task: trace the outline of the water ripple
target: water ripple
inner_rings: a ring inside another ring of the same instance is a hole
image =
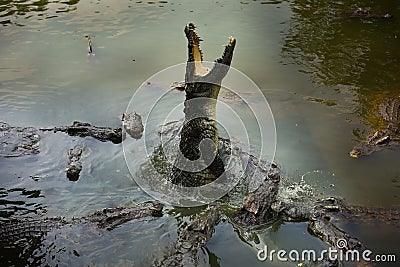
[[[3,26],[12,25],[24,26],[28,23],[28,19],[32,19],[41,20],[44,18],[56,17],[54,13],[56,14],[60,12],[69,12],[76,9],[75,5],[79,2],[79,0],[61,1],[56,0],[50,1],[36,1],[29,0],[25,1],[2,1],[2,5],[0,5],[0,22]]]

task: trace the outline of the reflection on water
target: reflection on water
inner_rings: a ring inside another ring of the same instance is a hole
[[[363,91],[390,90],[394,82],[399,81],[400,69],[399,65],[400,55],[398,47],[400,40],[400,20],[396,19],[398,12],[397,3],[377,1],[350,1],[344,2],[304,1],[294,1],[291,5],[293,13],[287,32],[284,37],[284,45],[282,51],[283,56],[291,58],[296,64],[303,65],[302,71],[309,73],[316,85],[347,85]],[[372,13],[383,14],[387,12],[394,14],[394,19],[352,17],[352,12],[358,8],[365,8]]]
[[[13,24],[20,26],[25,26],[29,19],[36,19],[40,20],[53,18],[58,16],[57,13],[69,12],[77,9],[74,5],[76,5],[80,0],[57,1],[59,0],[47,1],[37,0],[39,1],[2,1],[0,7],[0,24],[4,25],[4,26]]]
[[[382,100],[382,95],[390,94],[395,97],[400,90],[400,52],[398,48],[400,44],[400,22],[398,18],[398,9],[395,3],[371,1],[332,2],[310,1],[293,1],[292,6],[293,13],[289,28],[284,38],[284,45],[282,49],[282,54],[288,61],[302,66],[301,71],[309,74],[315,86],[334,86],[339,93],[342,88],[350,87],[356,96],[354,109],[361,115],[365,123],[369,124],[376,129],[383,128],[377,123],[383,119],[377,118],[377,107]],[[383,18],[373,18],[353,17],[353,11],[362,8],[371,13],[382,14],[388,13],[393,14],[394,18],[387,19]],[[317,98],[308,97],[309,100],[331,105],[336,105],[335,101]],[[345,87],[337,87],[341,85]]]
[[[71,124],[73,120],[86,121],[96,125],[116,127],[120,125],[118,117],[124,111],[134,91],[150,76],[166,67],[186,61],[186,42],[182,30],[187,22],[194,21],[208,37],[203,47],[209,59],[217,57],[221,50],[214,48],[224,43],[230,34],[238,39],[237,50],[232,64],[254,80],[263,90],[271,105],[277,125],[277,161],[287,173],[287,184],[304,179],[320,195],[337,195],[352,203],[359,204],[398,207],[400,198],[398,157],[400,149],[385,150],[360,160],[353,160],[347,154],[352,147],[376,127],[374,108],[383,96],[398,92],[400,88],[400,12],[397,1],[319,1],[315,0],[269,1],[141,1],[55,1],[0,1],[0,119],[13,125],[42,127]],[[43,136],[40,155],[11,159],[0,159],[0,217],[43,216],[79,217],[105,207],[126,206],[150,199],[133,183],[124,161],[121,146],[49,133]],[[88,229],[74,229],[87,234],[80,238],[70,231],[51,235],[41,244],[50,249],[48,257],[45,250],[37,250],[38,255],[54,265],[58,255],[61,263],[84,265],[97,264],[146,265],[175,237],[177,229],[186,220],[164,217],[150,224],[127,225],[110,232],[93,233]],[[256,247],[265,244],[272,248],[323,248],[324,244],[308,234],[304,224],[278,224],[256,232],[241,232],[222,222],[208,247],[213,266],[236,266],[242,264],[266,265],[256,260]],[[370,226],[351,224],[345,229],[384,253],[398,253],[398,230],[385,226],[382,234]],[[68,149],[78,144],[88,150],[80,180],[71,183],[65,176]],[[349,14],[356,8],[365,8],[377,13],[390,12],[394,17],[390,20],[350,18]],[[91,35],[95,57],[88,57],[86,35]],[[17,263],[21,251],[7,258]],[[289,263],[272,262],[272,266],[289,266]],[[1,260],[10,252],[0,248]],[[51,240],[58,234],[62,237],[59,241]],[[27,250],[24,255],[29,257],[33,251]],[[162,244],[155,242],[162,236]],[[58,253],[59,247],[67,249]]]

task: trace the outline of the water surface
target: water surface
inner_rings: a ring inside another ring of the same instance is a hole
[[[230,34],[238,39],[232,66],[246,74],[259,86],[271,105],[277,128],[276,162],[281,166],[290,182],[304,181],[314,187],[315,194],[322,196],[332,195],[341,197],[353,204],[399,208],[400,201],[400,148],[388,149],[358,160],[349,157],[348,153],[354,145],[373,131],[374,124],[370,119],[372,104],[381,94],[400,92],[400,7],[396,2],[382,1],[289,1],[220,1],[53,1],[1,1],[0,9],[0,119],[13,125],[42,127],[71,124],[75,120],[115,127],[120,125],[118,117],[126,108],[136,89],[152,75],[169,66],[185,62],[187,45],[183,32],[184,25],[192,21],[197,24],[199,33],[205,41],[201,44],[207,61],[219,57]],[[83,216],[100,208],[132,205],[150,199],[133,181],[124,161],[121,145],[102,143],[92,139],[71,138],[61,134],[45,133],[42,138],[40,155],[0,159],[1,217],[36,216]],[[166,216],[151,223],[127,224],[110,233],[91,234],[90,238],[75,237],[70,233],[59,233],[66,238],[56,245],[66,248],[63,253],[41,252],[48,264],[97,265],[147,265],[175,237],[178,223]],[[213,266],[238,266],[243,263],[261,266],[285,266],[290,264],[258,262],[255,248],[264,244],[278,248],[323,248],[324,244],[308,234],[306,224],[278,224],[256,233],[257,239],[243,242],[243,237],[228,224],[221,223],[207,246]],[[372,226],[350,225],[345,228],[377,252],[400,254],[398,246],[399,230],[381,224]],[[73,146],[84,146],[86,158],[80,179],[75,183],[65,177],[66,151]],[[389,12],[395,16],[389,20],[349,18],[349,12],[360,7],[379,13]],[[92,37],[94,55],[88,55],[86,34]],[[72,249],[79,250],[79,256],[69,254]],[[10,257],[16,266],[17,254]],[[30,259],[29,251],[22,255]]]

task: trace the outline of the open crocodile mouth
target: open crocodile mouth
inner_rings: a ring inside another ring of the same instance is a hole
[[[193,23],[186,24],[186,26],[184,31],[188,40],[188,49],[189,53],[188,58],[189,58],[188,62],[194,62],[194,69],[193,76],[204,77],[210,74],[214,70],[215,66],[211,69],[203,66],[203,53],[200,47],[200,42],[203,41],[197,34],[195,31],[196,27]],[[225,47],[222,57],[214,61],[217,63],[227,65],[229,66],[231,62],[234,48],[237,41],[230,35],[228,43]]]

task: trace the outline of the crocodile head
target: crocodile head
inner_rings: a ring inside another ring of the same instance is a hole
[[[186,93],[189,98],[200,97],[210,97],[214,99],[217,99],[222,80],[226,75],[229,69],[232,59],[236,41],[232,36],[229,37],[229,41],[224,50],[222,57],[215,60],[215,64],[211,69],[203,66],[203,53],[200,47],[200,43],[202,40],[195,31],[196,27],[193,23],[189,23],[184,30],[188,43],[188,59],[186,68],[185,81],[186,86],[185,89]],[[203,85],[205,82],[206,86]]]
[[[394,143],[397,139],[392,137],[394,136],[392,127],[389,126],[389,127],[383,130],[379,130],[377,131],[370,137],[365,141],[358,144],[349,152],[349,155],[353,158],[360,158],[360,157],[369,155],[386,147]]]
[[[378,130],[374,133],[366,140],[355,146],[349,154],[352,158],[357,158],[368,155],[376,151],[382,150],[383,148],[398,144],[400,143],[400,94],[397,90],[396,92],[388,93],[377,95],[375,99],[371,104],[372,107],[367,117],[373,127]]]

